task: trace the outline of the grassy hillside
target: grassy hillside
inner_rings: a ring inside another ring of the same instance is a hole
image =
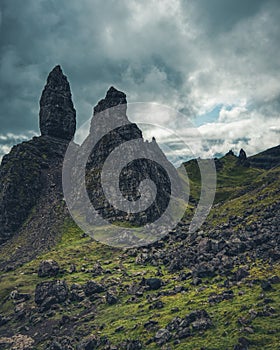
[[[242,225],[244,226],[248,223],[256,221],[264,209],[275,203],[279,202],[280,196],[280,167],[277,167],[270,170],[261,172],[261,174],[250,180],[250,184],[235,194],[234,193],[234,188],[232,188],[232,193],[228,200],[220,203],[214,206],[207,221],[213,225],[229,221],[230,217],[234,216],[238,216],[244,217]],[[244,216],[245,212],[249,213],[245,217]]]
[[[217,162],[218,187],[214,205],[201,232],[193,237],[200,243],[191,243],[184,225],[157,245],[140,249],[120,250],[103,245],[86,236],[71,220],[67,220],[61,229],[61,238],[55,248],[14,270],[2,272],[0,276],[0,349],[19,349],[29,339],[34,349],[140,349],[139,343],[133,341],[141,341],[142,349],[214,350],[239,349],[279,349],[280,339],[280,278],[280,261],[253,257],[253,253],[242,251],[227,256],[232,262],[232,266],[220,273],[199,276],[194,266],[186,263],[175,271],[171,269],[172,257],[180,254],[183,248],[189,249],[202,262],[215,260],[207,250],[207,237],[214,233],[214,242],[218,242],[217,235],[229,245],[253,231],[266,232],[273,226],[274,231],[277,224],[273,217],[279,213],[280,193],[280,167],[267,170],[239,165],[235,156],[227,155]],[[69,288],[69,297],[43,311],[34,299],[36,285],[51,280],[65,280]],[[190,179],[192,208],[199,197],[200,178],[196,161],[184,163]],[[41,260],[56,260],[61,269],[56,277],[38,277],[38,270]],[[103,287],[102,291],[88,296],[83,294],[86,284],[91,279]],[[149,289],[145,283],[150,278],[160,279],[162,285],[157,289]],[[272,242],[258,243],[257,250],[271,249],[278,243]],[[76,287],[83,295],[80,300],[71,300],[71,294]],[[205,311],[207,316],[193,320],[183,327],[181,323]],[[29,295],[23,300],[18,300],[12,291]],[[163,329],[168,340],[161,342],[164,337],[158,338]],[[109,302],[108,294],[115,296],[115,302]],[[15,339],[15,334],[24,338]]]
[[[140,282],[142,278],[154,277],[158,275],[158,266],[136,264],[134,257],[92,241],[88,238],[82,238],[82,233],[71,221],[65,225],[62,239],[55,249],[14,271],[1,274],[1,314],[12,319],[8,328],[1,326],[1,335],[26,334],[38,341],[35,349],[44,349],[49,340],[49,336],[44,338],[45,329],[58,330],[62,337],[68,333],[69,325],[59,326],[63,317],[70,316],[71,334],[81,338],[91,334],[101,334],[108,337],[114,345],[126,339],[140,339],[145,343],[155,335],[155,329],[165,327],[176,316],[183,317],[194,310],[205,309],[211,317],[213,324],[209,330],[197,332],[186,338],[181,340],[179,344],[170,343],[172,349],[229,349],[238,343],[238,339],[243,336],[250,342],[250,349],[278,349],[280,325],[279,308],[280,303],[279,284],[264,293],[260,281],[280,274],[280,264],[271,266],[260,261],[251,262],[248,276],[241,282],[231,287],[235,297],[231,300],[225,300],[215,304],[209,303],[209,299],[213,293],[220,294],[229,288],[223,287],[226,277],[218,276],[211,278],[203,278],[200,286],[194,286],[191,279],[184,281],[178,281],[178,274],[169,272],[162,266],[161,271],[164,284],[160,291],[163,296],[158,296],[158,291],[147,291],[132,301],[127,289],[131,284]],[[119,301],[114,305],[108,305],[104,300],[104,292],[94,301],[87,300],[62,305],[56,310],[43,315],[37,311],[33,297],[36,284],[43,280],[36,275],[41,259],[55,259],[63,270],[58,277],[65,280],[70,285],[74,283],[84,284],[91,278],[115,290]],[[29,293],[33,296],[26,304],[26,308],[32,310],[32,318],[16,319],[12,300],[7,296],[16,288],[22,293]],[[92,268],[98,261],[107,272],[93,278],[91,272]],[[156,321],[156,327],[149,329],[144,325],[151,320]],[[153,342],[143,348],[156,349],[160,347]],[[71,263],[77,266],[77,272],[69,273]],[[162,308],[151,308],[160,301],[164,304]],[[262,315],[250,320],[251,313]],[[183,272],[188,272],[187,267]]]
[[[240,196],[243,192],[247,192],[261,184],[262,179],[261,175],[265,174],[265,170],[257,168],[249,167],[239,164],[237,157],[228,153],[226,156],[215,160],[215,164],[217,173],[217,186],[216,190],[215,203],[219,203],[235,197]],[[190,183],[190,192],[194,200],[197,201],[200,195],[201,183],[200,169],[196,160],[192,160],[184,164]]]

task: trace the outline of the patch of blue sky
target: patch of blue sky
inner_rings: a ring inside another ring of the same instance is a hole
[[[223,107],[227,109],[227,110],[231,110],[232,108],[232,106],[225,106],[222,104],[218,104],[220,105],[215,106],[212,110],[204,114],[199,115],[194,119],[194,123],[196,127],[209,123],[212,123],[218,120],[220,112]]]

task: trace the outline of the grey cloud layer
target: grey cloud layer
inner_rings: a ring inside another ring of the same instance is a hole
[[[223,152],[225,147],[236,147],[235,136],[242,140],[245,127],[251,130],[255,120],[259,125],[255,135],[263,132],[267,135],[264,147],[279,143],[279,134],[276,130],[279,123],[280,69],[280,5],[278,1],[261,0],[229,1],[221,0],[163,1],[63,0],[2,0],[0,7],[0,85],[1,122],[0,134],[5,135],[9,132],[17,134],[27,134],[27,130],[38,130],[38,100],[48,72],[55,64],[61,64],[70,81],[79,124],[90,117],[93,105],[102,97],[109,86],[114,85],[127,93],[129,101],[153,101],[166,104],[183,112],[194,118],[198,115],[209,112],[218,105],[237,107],[237,115],[217,116],[217,121],[201,128],[203,135],[210,140],[218,139],[216,146],[212,146],[216,153]],[[246,143],[251,153],[260,149],[256,139],[250,131],[250,140]],[[215,134],[218,127],[221,131],[220,136]],[[155,117],[155,122],[160,123],[160,117]],[[222,148],[220,139],[225,139]],[[172,127],[180,127],[179,122]],[[234,135],[229,130],[235,128]]]

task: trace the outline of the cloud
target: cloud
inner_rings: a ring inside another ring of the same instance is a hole
[[[79,126],[91,116],[93,105],[104,96],[109,86],[113,85],[126,92],[129,102],[154,102],[167,105],[178,110],[193,120],[217,109],[216,120],[200,128],[210,137],[212,151],[219,153],[232,146],[235,139],[243,139],[243,128],[251,126],[249,152],[257,152],[262,145],[256,138],[264,134],[263,148],[279,143],[279,133],[270,128],[279,124],[280,102],[280,27],[279,22],[280,6],[277,0],[263,0],[226,2],[222,0],[198,0],[140,1],[62,0],[57,1],[27,0],[2,0],[0,7],[0,106],[0,133],[5,135],[9,132],[20,134],[30,130],[38,131],[38,101],[48,73],[54,65],[61,64],[70,81]],[[156,115],[149,121],[180,130],[186,126],[182,117],[174,121],[171,117]],[[205,147],[201,149],[205,156]]]
[[[267,118],[255,111],[252,111],[242,118],[236,120],[217,122],[206,124],[199,127],[199,130],[204,139],[206,139],[211,146],[211,152],[217,155],[220,154],[224,154],[231,149],[237,154],[238,154],[241,148],[245,149],[248,155],[252,155],[263,150],[279,144],[280,143],[279,126],[279,117],[275,118]],[[207,156],[207,152],[203,155]]]
[[[9,152],[13,145],[20,143],[20,142],[29,140],[29,139],[37,134],[35,133],[37,132],[29,130],[31,131],[28,131],[24,134],[13,134],[15,133],[0,134],[0,162],[2,158],[2,157]]]

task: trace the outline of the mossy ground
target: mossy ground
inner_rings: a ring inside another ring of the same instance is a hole
[[[216,193],[213,207],[207,220],[207,224],[214,227],[220,224],[229,222],[230,218],[234,216],[246,217],[242,222],[242,226],[249,225],[257,220],[260,212],[265,208],[278,201],[280,196],[280,167],[276,167],[270,170],[266,170],[243,166],[238,163],[238,157],[231,155],[227,155],[219,160],[219,166],[217,166],[217,178]],[[201,187],[201,179],[198,164],[194,159],[184,164],[189,179],[190,187],[190,193],[196,203],[199,199]],[[245,216],[244,215],[247,211],[252,211]],[[188,209],[192,212],[192,206]]]
[[[69,220],[65,225],[61,241],[54,249],[16,270],[1,274],[0,278],[1,288],[1,314],[13,316],[13,306],[8,297],[9,293],[16,288],[21,292],[34,293],[36,284],[49,278],[42,279],[37,276],[38,265],[42,259],[55,259],[60,265],[63,271],[59,277],[70,283],[84,283],[93,278],[88,270],[98,261],[112,273],[99,276],[93,279],[114,286],[119,296],[119,302],[114,305],[108,305],[102,300],[96,304],[94,315],[88,313],[89,306],[76,303],[68,304],[52,316],[54,320],[59,319],[64,315],[77,316],[81,319],[73,328],[74,333],[86,335],[92,333],[106,335],[112,342],[116,344],[125,339],[140,339],[144,342],[154,336],[155,331],[144,329],[144,323],[151,319],[158,321],[159,327],[164,327],[176,316],[183,317],[191,311],[198,309],[205,309],[213,319],[214,326],[209,330],[182,340],[180,344],[172,345],[172,349],[200,349],[204,347],[208,349],[230,349],[236,344],[239,337],[244,336],[251,341],[250,349],[279,349],[280,318],[279,313],[280,300],[279,285],[273,285],[273,290],[265,292],[265,299],[271,299],[269,306],[275,310],[271,317],[258,317],[252,321],[253,334],[246,333],[243,326],[238,323],[240,317],[249,318],[249,310],[262,311],[266,306],[259,281],[280,273],[280,265],[270,266],[260,261],[247,263],[250,265],[250,276],[243,282],[232,287],[235,296],[233,300],[226,300],[213,305],[209,305],[208,298],[211,293],[220,293],[224,290],[223,283],[225,277],[219,276],[209,279],[204,279],[201,285],[193,286],[190,280],[178,282],[176,274],[171,274],[162,266],[161,270],[163,274],[162,278],[164,285],[160,291],[171,290],[178,285],[185,287],[186,291],[167,296],[158,297],[158,291],[147,292],[135,302],[129,302],[130,296],[125,289],[133,282],[139,282],[144,277],[153,277],[157,275],[157,267],[149,265],[136,265],[135,258],[125,254],[121,251],[98,243],[87,237],[82,238],[82,232]],[[151,309],[148,300],[148,295],[162,301],[165,306],[161,309]],[[22,322],[12,322],[8,330],[16,332],[23,327]],[[69,273],[70,264],[76,264],[77,272]],[[159,349],[155,342],[144,347],[148,349]],[[124,327],[122,331],[116,332],[117,327]],[[34,297],[29,304],[34,307]],[[6,330],[4,325],[1,334]],[[27,320],[25,326],[30,326]],[[176,307],[179,311],[173,312]]]

